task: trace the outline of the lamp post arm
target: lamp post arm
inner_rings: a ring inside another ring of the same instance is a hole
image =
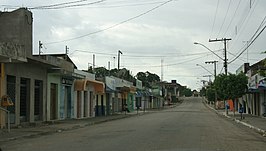
[[[199,64],[196,64],[196,65],[201,67],[211,74],[212,75],[214,74],[208,70],[208,69],[203,66]]]
[[[197,44],[202,46],[211,52],[219,58],[223,60],[225,60],[217,54],[209,48],[206,46],[200,43],[196,42],[193,43],[196,44]]]

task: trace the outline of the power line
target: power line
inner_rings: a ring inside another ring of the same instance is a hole
[[[95,34],[106,31],[107,30],[114,28],[125,23],[140,17],[149,13],[163,6],[172,1],[174,0],[169,0],[157,6],[152,8],[153,9],[150,9],[147,11],[138,15],[125,20],[116,24],[110,26],[106,28],[96,31],[83,35],[76,37],[63,40],[59,41],[52,42],[46,43],[44,44],[49,45],[63,42],[70,41],[78,39],[89,36]]]
[[[173,58],[180,57],[186,57],[191,56],[206,55],[211,54],[211,52],[203,52],[199,53],[195,53],[185,54],[171,53],[168,55],[134,55],[124,54],[123,57],[130,58],[156,58],[169,57]],[[101,51],[96,51],[80,50],[75,50],[68,55],[72,56],[74,53],[78,52],[94,54],[105,55],[110,56],[114,56],[116,55],[115,51],[114,53],[109,53]],[[221,50],[216,50],[217,52]]]
[[[55,4],[49,5],[40,6],[32,7],[28,8],[31,9],[59,9],[71,7],[76,7],[80,6],[91,5],[104,2],[105,1],[107,0],[100,0],[98,1],[80,4],[75,4],[78,3],[84,2],[89,0],[79,0],[77,1],[68,2]],[[68,5],[71,4],[73,5]]]
[[[242,32],[246,27],[247,23],[248,23],[251,16],[255,10],[256,7],[258,3],[256,3],[254,7],[251,7],[253,8],[251,11],[251,8],[247,8],[249,9],[249,10],[246,16],[242,19],[244,21],[239,20],[238,25],[237,23],[236,30],[237,30],[235,35],[233,36],[232,36],[234,40],[233,41],[231,47],[231,49],[233,49],[240,36],[242,33]],[[254,1],[252,4],[253,6],[255,2],[256,2],[258,1]],[[245,12],[244,10],[243,12]],[[243,14],[242,16],[244,16]]]
[[[221,0],[218,0],[215,13],[214,18],[214,19],[211,31],[210,38],[212,35],[213,31],[216,20],[218,10],[219,6],[219,1]]]
[[[202,56],[195,58],[193,58],[193,59],[180,62],[171,64],[164,64],[163,67],[166,67],[178,65],[183,64],[185,63],[194,61],[202,58]],[[162,67],[161,65],[141,65],[143,66],[138,66],[136,67],[141,67],[145,66],[150,67]],[[132,66],[135,67],[137,66]]]
[[[240,3],[243,1],[239,0],[238,4],[232,17],[229,23],[225,32],[222,37],[224,37],[227,32],[228,31],[230,26],[231,26],[232,22],[234,19],[236,15],[238,8],[239,10]]]
[[[129,7],[140,6],[149,5],[160,4],[166,1],[159,1],[157,2],[146,2],[142,3],[128,4],[113,5],[111,5],[107,6],[109,5],[103,6],[104,5],[98,6],[90,6],[85,8],[91,8],[91,9],[95,8],[99,9],[97,8],[114,8]]]
[[[232,0],[230,0],[228,6],[226,13],[220,28],[218,33],[217,37],[219,37],[221,31],[227,17],[231,4]]]
[[[265,29],[266,28],[266,25],[262,28],[262,25],[266,24],[265,20],[266,20],[266,15],[260,25],[252,37],[251,37],[251,39],[249,40],[250,42],[248,43],[247,47],[244,48],[239,54],[239,55],[236,56],[232,61],[229,62],[229,64],[233,62],[237,59],[255,42],[256,39],[258,38]],[[260,30],[261,27],[262,29]],[[259,32],[259,30],[261,31]],[[259,32],[259,33],[258,33]],[[258,34],[257,33],[258,33]],[[257,35],[256,34],[257,34]]]

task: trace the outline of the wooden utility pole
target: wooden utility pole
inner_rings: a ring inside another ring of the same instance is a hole
[[[39,43],[39,57],[41,54],[41,50],[43,46],[42,42],[40,40]]]
[[[209,64],[214,64],[214,80],[215,80],[217,75],[216,70],[216,66],[217,68],[216,63],[219,61],[207,61],[204,63]],[[215,87],[215,95],[214,106],[215,110],[217,108],[216,104],[217,100],[217,90]]]
[[[65,46],[65,60],[67,60],[67,56],[69,51],[69,47],[67,46]]]
[[[221,39],[212,39],[214,40],[209,39],[209,42],[213,42],[222,41],[224,42],[224,61],[225,75],[227,75],[228,71],[228,63],[227,60],[228,62],[227,56],[227,52],[226,48],[227,50],[226,44],[227,46],[227,41],[233,40],[230,38],[226,39],[228,38],[223,38]]]
[[[118,51],[118,71],[120,68],[120,54],[124,54],[119,50]]]
[[[219,61],[207,61],[204,63],[209,64],[214,64],[214,77],[216,78],[217,75],[216,70],[216,63]]]

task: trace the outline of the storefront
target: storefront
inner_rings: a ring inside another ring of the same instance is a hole
[[[106,104],[104,100],[104,92],[105,87],[104,83],[100,82],[100,81],[85,79],[78,79],[80,80],[75,80],[74,85],[74,90],[76,94],[76,100],[75,98],[76,108],[76,117],[78,118],[89,117],[100,116],[105,115],[105,108]]]

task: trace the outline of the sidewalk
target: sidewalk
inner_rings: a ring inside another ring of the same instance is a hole
[[[18,128],[11,128],[11,130],[9,134],[6,129],[2,130],[0,128],[0,145],[2,144],[1,143],[13,140],[24,138],[28,138],[56,133],[60,133],[64,131],[67,131],[85,127],[93,125],[110,121],[115,120],[137,116],[141,116],[147,114],[156,112],[160,112],[162,110],[166,110],[170,108],[172,108],[180,104],[178,103],[172,106],[167,106],[163,108],[159,109],[151,109],[144,111],[146,112],[140,111],[137,114],[137,111],[136,111],[128,113],[125,114],[125,112],[121,113],[117,113],[112,115],[107,116],[97,117],[82,119],[71,119],[67,120],[55,121],[37,124],[34,126],[30,126]]]
[[[214,111],[218,114],[226,117],[233,120],[234,121],[239,124],[241,124],[245,126],[249,127],[249,128],[254,130],[263,136],[266,137],[266,118],[252,115],[250,114],[243,114],[244,119],[241,119],[241,114],[236,111],[235,113],[235,117],[233,111],[229,111],[228,114],[229,115],[226,115],[225,110],[215,110],[213,106],[211,106],[208,104],[205,105]]]

